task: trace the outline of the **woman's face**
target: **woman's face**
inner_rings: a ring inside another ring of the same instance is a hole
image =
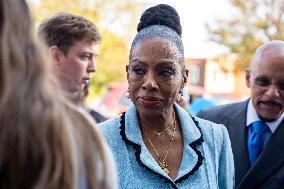
[[[129,94],[132,101],[136,106],[140,113],[152,114],[155,113],[160,114],[168,110],[172,106],[178,95],[186,83],[187,79],[187,72],[183,70],[183,62],[180,60],[183,58],[174,44],[167,40],[162,38],[153,38],[149,39],[145,39],[139,42],[131,51],[129,64],[127,67],[127,75],[129,86]]]

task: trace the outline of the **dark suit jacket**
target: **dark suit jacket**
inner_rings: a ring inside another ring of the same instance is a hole
[[[90,109],[89,112],[96,122],[96,123],[100,123],[107,120],[107,118],[98,112],[93,109]]]
[[[249,163],[249,159],[247,145],[247,133],[246,120],[247,108],[249,100],[246,101],[214,107],[200,112],[197,115],[198,117],[212,121],[216,123],[220,123],[226,126],[228,130],[231,142],[235,165],[235,180],[236,188],[241,189],[284,189],[284,122],[283,120],[266,145],[264,149],[251,169]]]

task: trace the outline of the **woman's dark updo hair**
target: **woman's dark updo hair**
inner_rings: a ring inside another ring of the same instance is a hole
[[[154,25],[163,25],[168,27],[175,31],[180,37],[182,33],[182,29],[180,23],[180,18],[176,10],[172,7],[168,5],[164,4],[160,4],[146,10],[142,15],[140,19],[140,23],[138,24],[137,31],[138,32],[143,29],[149,26]]]
[[[180,58],[181,62],[184,62],[184,50],[183,43],[181,39],[182,28],[181,28],[179,15],[176,10],[172,7],[168,5],[164,4],[160,4],[149,8],[141,15],[140,22],[137,28],[138,33],[137,34],[132,42],[130,52],[130,56],[131,58],[132,51],[139,42],[145,40],[145,39],[156,38],[156,37],[165,39],[169,41],[176,46],[180,54]]]

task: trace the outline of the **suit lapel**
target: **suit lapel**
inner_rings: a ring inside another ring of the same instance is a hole
[[[249,169],[249,162],[247,146],[247,142],[246,121],[246,116],[248,100],[243,102],[239,103],[232,109],[225,114],[227,114],[226,119],[227,124],[226,122],[225,124],[229,133],[232,147],[233,155],[234,153],[235,171],[235,177],[236,185],[239,185],[238,184]]]
[[[284,141],[283,137],[284,129],[284,121],[282,121],[280,125],[276,131],[268,142],[265,148],[258,159],[253,167],[251,168],[242,181],[239,186],[241,188],[251,188],[256,187],[276,171],[284,162]]]

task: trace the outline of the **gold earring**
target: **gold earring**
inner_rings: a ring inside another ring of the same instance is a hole
[[[184,92],[180,91],[178,96],[177,101],[181,102],[182,101],[184,100],[183,93]]]

